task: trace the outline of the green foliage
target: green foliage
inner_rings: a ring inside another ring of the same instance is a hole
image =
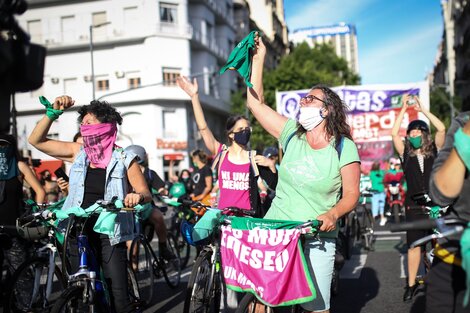
[[[265,71],[263,81],[266,104],[276,110],[275,95],[275,91],[286,91],[293,90],[308,89],[317,84],[321,83],[330,86],[336,86],[344,84],[351,85],[356,85],[360,83],[360,77],[348,68],[347,61],[337,56],[331,46],[326,44],[310,48],[306,42],[295,47],[290,54],[283,57],[280,61],[279,65],[273,71]],[[253,131],[251,142],[253,148],[261,149],[267,146],[276,144],[275,139],[262,129],[251,115]],[[232,113],[245,114],[246,102],[246,89],[232,94]]]
[[[447,130],[450,125],[451,121],[450,94],[442,88],[432,88],[430,92],[430,111],[444,123]],[[452,101],[455,109],[456,115],[459,111],[461,106],[461,100],[457,97],[453,97]]]

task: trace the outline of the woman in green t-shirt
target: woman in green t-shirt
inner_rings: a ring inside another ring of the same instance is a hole
[[[269,107],[264,101],[262,79],[263,65],[266,54],[266,49],[260,38],[255,37],[255,50],[253,54],[251,82],[254,86],[248,90],[247,101],[248,107],[264,129],[279,140],[284,150],[284,155],[280,165],[278,183],[275,197],[270,208],[265,217],[271,219],[303,221],[314,219],[323,220],[321,239],[307,240],[304,248],[311,274],[316,282],[317,298],[301,305],[306,311],[329,312],[330,304],[330,293],[335,251],[335,238],[337,234],[337,220],[355,208],[359,197],[360,162],[356,145],[352,140],[349,126],[346,120],[346,107],[337,94],[328,87],[320,85],[314,87],[300,101],[300,113],[298,122],[281,115]]]
[[[384,185],[384,174],[385,176],[384,170],[380,169],[380,162],[374,162],[371,168],[370,174],[369,175],[371,182],[373,192],[371,205],[373,218],[377,218],[380,214],[380,225],[383,226],[385,225],[387,221],[384,215],[385,198]]]

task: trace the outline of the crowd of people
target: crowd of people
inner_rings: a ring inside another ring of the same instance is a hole
[[[282,116],[265,103],[263,85],[263,73],[266,50],[261,38],[256,35],[251,63],[251,86],[247,91],[247,107],[262,127],[279,142],[284,154],[280,163],[278,147],[268,147],[260,154],[250,148],[251,124],[245,116],[235,115],[226,119],[225,140],[215,137],[206,120],[199,100],[197,79],[177,78],[177,85],[190,97],[197,126],[206,147],[190,152],[192,169],[177,169],[171,160],[166,183],[155,171],[149,169],[147,152],[143,146],[135,145],[123,148],[116,145],[117,128],[122,122],[122,116],[108,102],[92,101],[78,110],[79,134],[69,142],[53,140],[47,137],[52,122],[75,104],[70,96],[57,97],[29,136],[30,144],[47,155],[71,164],[68,180],[61,177],[54,179],[50,171],[42,171],[38,177],[19,155],[16,140],[12,135],[0,135],[0,225],[14,225],[23,212],[23,186],[25,182],[32,190],[37,203],[55,202],[64,198],[63,209],[74,207],[87,208],[100,199],[110,200],[116,196],[128,207],[153,202],[152,193],[176,196],[186,195],[194,200],[220,208],[235,207],[255,212],[255,216],[276,220],[322,220],[320,239],[307,239],[303,246],[309,269],[317,286],[317,298],[301,305],[306,311],[316,312],[330,312],[330,289],[333,272],[338,221],[356,207],[361,191],[368,190],[372,192],[371,205],[372,215],[382,227],[388,222],[389,185],[398,182],[403,200],[405,221],[414,221],[428,218],[423,205],[416,203],[415,195],[426,194],[438,205],[453,207],[450,214],[470,221],[468,202],[470,155],[470,122],[468,113],[463,113],[454,120],[447,135],[444,124],[428,110],[423,108],[417,95],[404,95],[402,106],[391,131],[394,148],[398,156],[387,162],[378,159],[367,171],[363,167],[346,118],[348,109],[337,94],[325,85],[315,85],[300,101],[300,112],[298,121]],[[128,212],[120,212],[117,216],[118,226],[112,235],[99,234],[93,230],[94,222],[87,223],[84,230],[92,243],[110,290],[110,297],[116,312],[131,312],[133,304],[127,293],[127,242],[136,236],[134,216]],[[452,312],[448,308],[461,308],[466,288],[465,272],[457,264],[450,264],[436,257],[427,282],[426,312]],[[416,279],[421,257],[421,246],[407,250],[408,273],[403,301],[412,300],[417,288]],[[155,227],[163,258],[175,258],[166,246],[166,228],[161,210],[153,206],[145,218]],[[26,257],[27,249],[15,238],[12,248],[5,251],[5,260],[14,270]],[[410,109],[421,112],[435,129],[433,137],[429,124],[421,120],[413,120],[408,124],[405,139],[399,134],[405,113]],[[222,298],[226,313],[236,309],[238,305],[237,293],[227,291]],[[443,247],[459,257],[460,247],[457,239],[444,242]],[[428,234],[424,231],[407,231],[406,240],[407,245]],[[77,265],[77,255],[69,254],[71,263]]]

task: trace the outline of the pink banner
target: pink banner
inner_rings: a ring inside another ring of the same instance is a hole
[[[227,287],[236,291],[249,291],[256,295],[259,300],[270,306],[290,305],[315,300],[316,294],[303,253],[300,249],[299,237],[300,229],[261,229],[245,230],[233,229],[229,226],[222,226],[221,257],[224,276]]]

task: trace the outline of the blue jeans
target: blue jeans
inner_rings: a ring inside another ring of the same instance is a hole
[[[379,214],[382,215],[384,214],[385,198],[386,197],[385,192],[380,192],[378,193],[374,193],[372,196],[372,206],[371,204],[372,210],[372,215],[375,217],[379,215]]]

